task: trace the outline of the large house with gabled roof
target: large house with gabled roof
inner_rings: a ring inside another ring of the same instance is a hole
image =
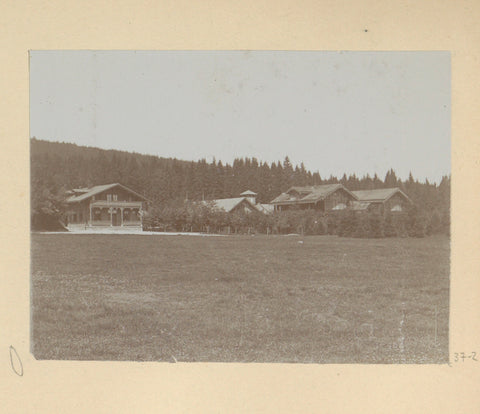
[[[326,185],[306,186],[293,186],[270,202],[274,205],[275,211],[283,211],[291,209],[311,209],[323,212],[343,210],[349,208],[352,202],[357,201],[357,197],[354,194],[341,184],[324,184]]]
[[[398,188],[387,188],[368,190],[354,191],[350,191],[341,184],[324,184],[326,185],[306,186],[296,186],[292,187],[271,201],[275,211],[283,211],[291,209],[311,209],[322,212],[332,212],[350,209],[357,212],[368,211],[375,211],[382,214],[389,212],[394,213],[401,213],[406,211],[409,206],[413,204],[409,197],[402,191]]]
[[[398,188],[383,188],[380,189],[353,191],[352,192],[358,200],[352,204],[353,210],[358,211],[375,211],[382,214],[391,213],[401,213],[406,211],[409,206],[413,204],[410,198],[402,191]]]
[[[134,230],[142,230],[143,223],[142,222],[143,215],[147,208],[148,199],[142,195],[127,187],[119,183],[111,183],[113,184],[100,185],[87,188],[77,188],[66,193],[70,196],[66,199],[67,210],[66,208],[66,226],[70,231],[107,228],[117,229],[126,228]]]

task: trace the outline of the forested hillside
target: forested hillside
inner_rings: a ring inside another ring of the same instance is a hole
[[[450,206],[450,176],[445,176],[439,184],[420,182],[411,175],[406,181],[399,180],[393,170],[389,171],[383,179],[376,175],[359,177],[354,175],[339,177],[321,177],[318,172],[307,171],[303,165],[292,166],[287,156],[282,162],[268,164],[253,158],[243,158],[235,159],[232,165],[216,161],[208,162],[204,159],[197,162],[173,159],[141,154],[79,146],[74,144],[44,141],[31,138],[31,210],[33,222],[37,216],[56,218],[60,213],[65,191],[74,188],[117,182],[124,184],[149,198],[157,208],[163,204],[170,204],[188,199],[195,200],[233,197],[248,189],[258,192],[258,202],[267,203],[291,186],[313,185],[339,182],[351,190],[358,190],[388,187],[400,187],[413,201],[419,211],[431,218],[442,221],[443,227],[448,226],[448,221]]]

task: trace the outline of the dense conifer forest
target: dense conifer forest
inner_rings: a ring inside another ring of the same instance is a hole
[[[134,189],[152,201],[152,209],[159,222],[166,207],[185,205],[185,200],[196,200],[234,197],[248,189],[258,192],[257,202],[267,203],[293,185],[297,186],[341,183],[351,191],[381,188],[398,187],[410,197],[415,206],[411,214],[411,228],[420,222],[423,230],[411,229],[409,235],[419,235],[449,232],[450,202],[450,176],[444,176],[439,184],[419,180],[410,175],[407,180],[401,180],[391,168],[384,177],[366,175],[361,177],[345,174],[341,177],[321,177],[319,173],[308,171],[303,164],[292,165],[288,156],[282,161],[269,164],[255,158],[236,158],[231,165],[220,160],[208,162],[204,159],[197,161],[187,161],[142,154],[80,146],[75,144],[45,141],[31,138],[31,206],[32,228],[47,228],[61,217],[65,194],[69,189],[118,182]],[[355,219],[344,217],[333,226],[340,235],[353,235],[360,224],[351,224]],[[298,223],[305,223],[306,217],[292,218],[296,213],[291,213],[291,218],[278,217],[280,221],[291,220],[285,231],[297,230]],[[392,225],[381,222],[381,236],[374,229],[368,234],[373,237],[387,236]],[[324,225],[317,233],[331,232]],[[367,222],[374,226],[376,218],[367,218]]]

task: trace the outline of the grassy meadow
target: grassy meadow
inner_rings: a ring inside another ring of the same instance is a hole
[[[31,247],[32,352],[37,359],[184,361],[207,362],[384,363],[446,363],[448,359],[449,263],[450,243],[448,237],[432,237],[421,239],[351,239],[332,236],[249,236],[203,237],[147,235],[33,234]]]

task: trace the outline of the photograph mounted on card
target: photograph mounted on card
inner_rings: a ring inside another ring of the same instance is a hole
[[[448,52],[191,51],[44,51],[30,51],[31,255],[31,351],[38,360],[73,360],[351,364],[447,364],[449,359],[451,90],[450,56]]]

